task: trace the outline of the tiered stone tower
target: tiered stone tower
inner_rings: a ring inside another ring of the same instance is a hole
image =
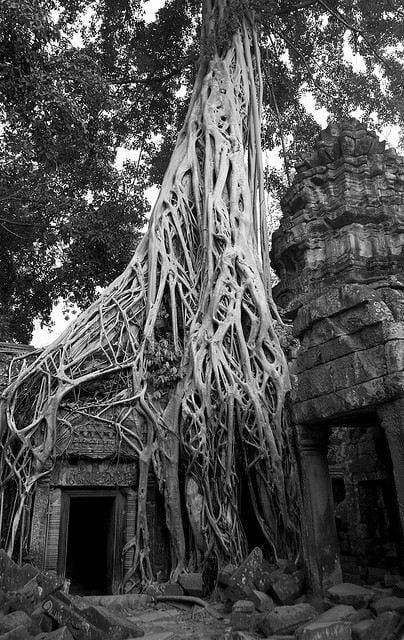
[[[307,544],[315,558],[311,563],[312,585],[322,588],[341,579],[336,545],[332,501],[326,455],[330,430],[334,425],[382,424],[389,446],[401,521],[404,526],[404,160],[355,119],[349,119],[338,126],[333,124],[320,134],[315,152],[300,164],[293,184],[284,197],[282,204],[284,214],[280,228],[273,236],[272,263],[280,278],[274,292],[275,300],[293,322],[293,332],[301,343],[296,362],[296,385],[292,401],[292,411],[299,433],[306,505],[312,514],[307,533]]]

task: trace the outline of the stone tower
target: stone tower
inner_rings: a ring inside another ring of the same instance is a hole
[[[283,217],[280,228],[273,236],[272,263],[280,278],[274,292],[276,302],[293,323],[293,333],[301,341],[296,364],[296,384],[292,400],[293,419],[299,434],[301,464],[304,478],[304,498],[309,519],[306,534],[306,547],[312,585],[319,590],[341,579],[332,494],[327,455],[330,434],[334,428],[365,429],[382,429],[387,443],[398,508],[395,544],[399,563],[403,564],[402,533],[404,522],[404,160],[354,118],[337,125],[331,124],[321,133],[314,152],[298,165],[294,182],[282,201]],[[384,473],[362,469],[355,481],[364,492],[384,479]]]

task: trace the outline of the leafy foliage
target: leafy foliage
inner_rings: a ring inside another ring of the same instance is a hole
[[[145,20],[144,9],[149,6],[145,0],[2,0],[0,16],[0,125],[1,137],[0,180],[1,306],[12,311],[14,339],[28,339],[32,320],[37,314],[47,321],[54,298],[73,295],[83,307],[94,297],[97,288],[115,277],[129,260],[145,212],[144,187],[153,182],[160,183],[186,113],[200,55],[201,0],[167,0],[150,23]],[[267,185],[279,195],[298,156],[308,149],[319,127],[301,99],[311,93],[318,107],[324,107],[338,120],[358,108],[368,125],[403,124],[403,1],[325,0],[246,0],[238,5],[249,4],[258,20],[263,74],[263,148],[268,151],[283,145],[286,173],[268,170]],[[113,166],[117,146],[138,150],[139,159],[119,174]],[[218,38],[226,39],[225,28]]]
[[[79,3],[69,3],[58,19],[56,13],[61,7],[55,2],[2,2],[0,17],[0,71],[2,78],[0,89],[0,233],[1,257],[0,306],[10,317],[12,339],[27,341],[32,333],[32,319],[37,315],[48,321],[54,299],[73,295],[80,305],[86,305],[95,297],[97,286],[104,286],[121,272],[132,254],[146,207],[143,188],[147,183],[145,166],[127,165],[121,174],[114,168],[115,151],[121,140],[112,123],[114,99],[95,58],[84,48],[73,48],[70,43],[70,32],[76,28],[74,19],[80,7]]]

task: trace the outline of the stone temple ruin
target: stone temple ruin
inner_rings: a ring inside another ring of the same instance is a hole
[[[310,585],[318,593],[342,580],[377,579],[378,572],[403,570],[404,479],[404,160],[354,119],[330,126],[320,135],[315,152],[297,167],[297,174],[282,203],[284,217],[272,243],[272,263],[281,279],[274,289],[274,297],[300,344],[289,363],[294,385],[289,401],[293,424],[296,428],[305,516],[304,527],[305,559]],[[71,593],[116,593],[124,572],[132,565],[129,552],[121,566],[122,549],[134,534],[137,493],[137,468],[131,450],[122,445],[118,459],[114,454],[117,446],[110,429],[83,421],[50,475],[38,483],[32,505],[31,522],[27,535],[30,563],[71,579]],[[170,563],[162,500],[156,487],[148,496],[151,556],[154,574],[168,579]],[[26,348],[2,342],[0,348],[3,387],[5,371],[13,354],[26,352]]]
[[[280,228],[273,236],[272,262],[281,279],[274,292],[275,299],[293,324],[293,333],[301,343],[292,367],[296,385],[291,400],[293,420],[297,430],[305,509],[306,557],[312,582],[320,589],[341,580],[341,567],[348,580],[355,573],[377,574],[377,569],[403,567],[404,480],[404,160],[354,119],[337,126],[331,124],[320,136],[315,152],[298,166],[294,182],[282,201],[283,217]]]

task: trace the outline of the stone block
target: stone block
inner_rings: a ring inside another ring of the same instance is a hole
[[[32,622],[30,616],[24,611],[15,611],[5,615],[0,618],[0,633],[5,633],[14,629],[23,625],[27,630],[31,628]]]
[[[143,630],[137,625],[130,621],[126,618],[113,612],[102,606],[91,606],[81,611],[84,618],[92,625],[101,631],[102,637],[106,640],[123,640],[127,638],[134,638],[143,636]]]
[[[31,619],[34,625],[38,632],[47,633],[51,632],[54,628],[54,622],[52,618],[44,612],[40,604],[31,614]]]
[[[352,625],[352,640],[369,640],[371,630],[374,624],[374,619],[367,619],[366,620],[362,620]]]
[[[375,619],[369,635],[365,640],[402,640],[404,631],[403,618],[399,613],[392,611],[387,611],[382,613]]]
[[[272,565],[266,560],[264,559],[261,564],[256,570],[254,580],[254,584],[257,589],[263,592],[267,592],[271,583],[272,579],[272,574],[277,568]]]
[[[42,597],[42,588],[37,584],[35,576],[30,580],[17,590],[9,591],[8,594],[8,610],[13,611],[22,610],[29,614],[35,609]]]
[[[266,637],[274,634],[283,635],[293,634],[299,627],[309,622],[316,617],[316,610],[311,605],[303,603],[295,605],[277,607],[262,617],[259,624],[261,630]]]
[[[341,605],[332,606],[332,607],[318,616],[315,622],[325,622],[342,621],[351,620],[354,615],[355,615],[356,611],[354,607],[350,605],[345,605],[341,604]]]
[[[255,579],[263,562],[262,550],[260,548],[256,547],[232,574],[229,583],[229,587],[237,587],[242,591],[245,589],[249,590],[250,594],[255,585]]]
[[[66,580],[63,578],[46,571],[41,571],[36,577],[36,581],[42,590],[42,597],[46,597],[50,594],[60,591],[67,592],[67,587]]]
[[[249,600],[238,600],[233,606],[230,619],[230,623],[233,630],[248,631],[253,629],[255,620],[254,608],[254,604]]]
[[[70,599],[58,592],[58,594],[50,595],[43,601],[42,606],[44,612],[52,618],[56,622],[58,626],[67,626],[72,635],[75,640],[102,640],[102,635],[98,631],[87,619],[83,617],[82,612]]]
[[[327,590],[327,594],[330,599],[337,604],[343,604],[350,605],[357,609],[367,606],[372,599],[374,594],[371,590],[352,583],[342,583],[333,586]]]
[[[24,625],[22,625],[0,635],[0,640],[32,640],[32,636]]]
[[[251,594],[250,598],[254,605],[257,610],[261,612],[266,612],[271,610],[275,608],[275,604],[272,598],[267,594],[261,591],[254,589]]]
[[[292,574],[281,573],[273,575],[273,579],[268,590],[270,594],[278,603],[286,605],[287,604],[292,604],[302,593],[304,581],[304,573],[300,571],[296,571]]]
[[[35,636],[35,640],[73,640],[73,637],[69,630],[65,625],[53,631],[46,633],[41,633]]]
[[[191,573],[187,574],[183,574],[179,576],[178,581],[183,590],[186,595],[202,598],[203,596],[203,584],[202,573]]]
[[[346,621],[340,621],[318,622],[316,621],[309,624],[299,631],[297,636],[299,640],[351,640],[351,624]]]
[[[400,598],[396,596],[391,596],[389,597],[381,598],[371,603],[371,608],[378,616],[382,613],[388,611],[393,611],[399,613],[404,613],[404,598]]]

